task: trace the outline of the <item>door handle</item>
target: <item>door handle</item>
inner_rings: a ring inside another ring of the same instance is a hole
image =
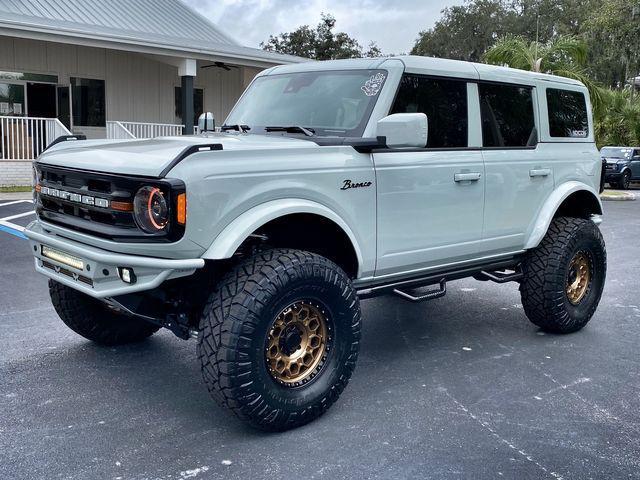
[[[467,173],[455,173],[454,176],[454,181],[457,182],[461,182],[468,181],[473,182],[478,181],[481,177],[481,173],[477,172],[471,172]]]
[[[529,176],[533,178],[534,177],[545,177],[550,175],[551,173],[551,169],[547,168],[535,168],[537,169],[533,169],[529,170]]]

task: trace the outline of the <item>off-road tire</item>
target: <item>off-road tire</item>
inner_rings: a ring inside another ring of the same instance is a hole
[[[529,320],[547,332],[556,333],[571,333],[579,330],[587,324],[595,312],[601,297],[606,275],[606,252],[603,238],[597,226],[590,220],[578,218],[560,217],[553,220],[546,235],[538,247],[529,252],[523,264],[523,280],[520,286],[523,308]],[[590,262],[590,280],[586,292],[578,304],[573,304],[569,299],[566,288],[570,262],[578,252],[586,252]]]
[[[119,313],[110,309],[102,302],[53,280],[49,280],[49,292],[52,303],[59,316],[68,327],[79,335],[100,345],[111,346],[126,344],[142,341],[156,332],[160,327],[131,316]]]
[[[319,417],[336,401],[348,382],[355,367],[359,349],[361,314],[358,298],[347,274],[335,264],[324,257],[304,251],[285,249],[274,249],[261,252],[236,265],[220,282],[216,290],[210,297],[201,318],[197,349],[204,381],[213,398],[222,406],[228,408],[240,418],[257,428],[269,431],[280,431],[301,426]],[[295,302],[308,300],[323,306],[331,320],[333,330],[332,347],[328,352],[317,374],[301,386],[285,386],[277,382],[269,370],[266,354],[266,341],[278,312]]]

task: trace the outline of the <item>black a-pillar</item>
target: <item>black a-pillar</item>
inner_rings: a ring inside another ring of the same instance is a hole
[[[188,135],[192,135],[194,131],[194,78],[196,74],[196,61],[193,59],[184,59],[179,68],[179,75],[181,78],[181,98],[182,122],[184,126],[183,134]]]

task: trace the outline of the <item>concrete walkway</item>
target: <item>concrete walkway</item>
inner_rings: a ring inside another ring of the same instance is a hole
[[[22,192],[0,193],[0,202],[6,201],[23,200],[32,200],[32,192],[28,192]]]

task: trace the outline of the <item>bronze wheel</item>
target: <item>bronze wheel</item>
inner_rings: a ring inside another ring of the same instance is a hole
[[[524,311],[531,322],[548,332],[555,333],[571,333],[582,329],[594,315],[602,294],[606,277],[606,251],[604,241],[598,227],[589,219],[566,217],[557,217],[552,222],[542,242],[534,249],[529,251],[523,265],[523,278],[520,288]]]
[[[266,359],[269,372],[275,381],[287,387],[293,387],[303,385],[312,379],[321,369],[331,345],[331,328],[325,309],[314,302],[303,300],[289,305],[280,312],[273,322],[267,336]]]
[[[571,304],[576,305],[580,303],[587,293],[591,280],[591,262],[588,253],[584,251],[578,251],[572,259],[569,265],[566,282],[566,293]]]

